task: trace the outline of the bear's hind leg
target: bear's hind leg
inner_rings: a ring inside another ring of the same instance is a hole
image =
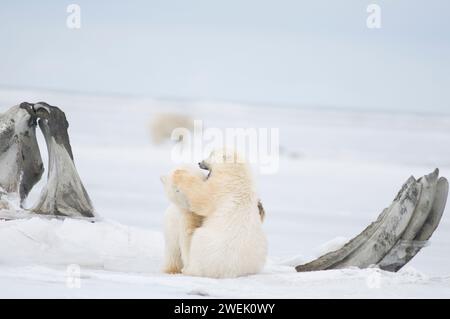
[[[181,215],[178,210],[175,206],[170,206],[166,212],[164,229],[165,245],[164,267],[163,269],[164,273],[173,274],[181,273],[183,266],[180,244],[180,221]]]

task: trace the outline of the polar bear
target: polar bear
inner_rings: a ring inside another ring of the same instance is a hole
[[[150,129],[152,140],[154,144],[161,144],[166,141],[171,139],[174,129],[179,128],[184,128],[192,132],[194,128],[194,120],[187,115],[174,113],[159,113],[161,114],[156,114],[150,124]],[[179,141],[183,140],[183,136],[179,136]]]
[[[186,197],[173,185],[173,172],[166,176],[161,176],[161,180],[163,184],[167,196],[171,202],[165,213],[164,224],[165,250],[164,272],[171,274],[181,273],[184,265],[188,262],[188,258],[191,238],[194,230],[201,226],[203,221],[203,217],[196,214],[190,210]],[[196,176],[201,179],[205,178],[201,171],[188,166],[184,166],[177,169],[182,169],[191,174]]]
[[[258,273],[264,266],[267,253],[267,240],[262,228],[262,220],[263,216],[259,208],[260,204],[254,186],[251,171],[247,163],[235,152],[221,150],[212,152],[208,159],[200,163],[200,167],[210,172],[206,179],[183,169],[175,170],[172,175],[173,186],[177,191],[179,201],[185,204],[186,211],[194,212],[204,218],[200,227],[195,229],[190,240],[190,247],[187,261],[184,265],[182,272],[187,275],[220,278],[229,278]]]

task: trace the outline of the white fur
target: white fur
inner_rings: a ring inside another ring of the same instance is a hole
[[[258,201],[252,180],[250,171],[246,164],[215,164],[213,158],[218,156],[217,153],[209,158],[212,169],[211,180],[204,183],[213,182],[211,197],[211,201],[217,201],[214,205],[214,211],[204,217],[202,225],[193,232],[192,236],[186,233],[185,219],[190,213],[184,205],[189,205],[189,198],[180,192],[177,185],[172,184],[171,177],[165,183],[169,198],[176,205],[169,207],[166,213],[166,264],[183,263],[182,273],[187,275],[220,278],[229,278],[258,273],[264,266],[267,253],[267,240],[262,228],[262,223],[258,208]],[[222,173],[215,175],[216,170]],[[218,157],[223,158],[222,154]]]
[[[192,213],[189,211],[187,201],[184,195],[175,187],[171,181],[172,172],[167,176],[162,176],[161,180],[164,186],[166,194],[171,202],[165,213],[164,224],[165,249],[164,260],[164,271],[170,273],[176,273],[181,272],[184,266],[188,263],[190,245],[192,234],[192,232],[189,221]],[[182,168],[187,170],[193,174],[196,174],[204,179],[204,176],[200,170],[187,166],[183,166]]]
[[[236,277],[260,272],[264,265],[267,253],[267,241],[262,229],[256,200],[252,205],[247,205],[243,206],[233,203],[220,207],[211,217],[208,217],[202,226],[194,232],[191,242],[191,246],[188,265],[184,268],[183,273],[187,275],[220,278]]]

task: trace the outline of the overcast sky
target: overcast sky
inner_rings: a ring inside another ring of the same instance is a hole
[[[450,112],[450,0],[388,0],[384,1],[344,0],[287,1],[239,0],[213,1],[209,0],[113,1],[1,1],[0,12],[0,84],[15,87],[34,87],[105,93],[111,92],[135,94],[157,97],[239,101],[284,105],[315,106],[401,111]],[[81,6],[81,29],[73,30],[66,28],[66,7],[74,2]],[[381,6],[381,29],[370,29],[366,27],[367,7],[372,2]]]

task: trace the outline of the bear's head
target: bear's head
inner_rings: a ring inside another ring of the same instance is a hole
[[[247,164],[245,159],[239,155],[237,151],[223,148],[225,149],[219,149],[212,152],[211,153],[208,158],[199,163],[199,166],[201,169],[208,170],[210,174],[213,172],[217,173],[222,172],[233,175],[235,173],[243,172],[243,171],[247,172],[248,170]]]

